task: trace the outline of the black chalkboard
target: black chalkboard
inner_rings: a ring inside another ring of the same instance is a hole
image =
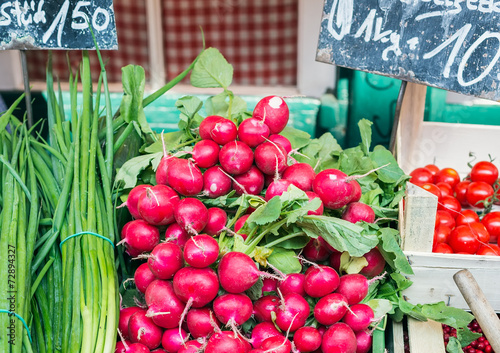
[[[0,50],[15,49],[29,50],[34,49],[94,49],[95,47],[88,25],[91,25],[98,44],[99,49],[118,49],[114,12],[111,0],[94,0],[90,1],[70,0],[16,0],[12,1],[0,0]]]
[[[316,60],[356,69],[381,74],[448,90],[498,101],[500,97],[500,0],[325,0]]]

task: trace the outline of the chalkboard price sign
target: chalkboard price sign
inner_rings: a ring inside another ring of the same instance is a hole
[[[325,0],[321,29],[317,53],[317,60],[355,69],[371,72],[437,87],[466,94],[500,101],[500,0]]]
[[[0,50],[15,49],[27,50],[32,49],[94,49],[95,47],[89,27],[91,26],[100,49],[117,49],[117,39],[115,21],[112,0],[95,0],[91,1],[71,0],[16,0],[12,1],[0,0]]]

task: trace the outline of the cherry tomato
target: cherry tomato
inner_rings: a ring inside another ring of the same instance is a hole
[[[427,183],[433,183],[434,178],[431,172],[425,168],[417,168],[410,173],[411,178],[409,181],[414,184],[417,185],[421,185]]]
[[[443,168],[437,173],[435,177],[435,181],[436,183],[443,182],[447,183],[453,188],[460,180],[459,174],[458,173],[455,169],[451,168]]]
[[[498,245],[492,244],[485,244],[487,245],[482,245],[476,253],[478,255],[498,256],[500,256],[500,248]]]
[[[433,252],[438,253],[447,253],[452,254],[453,252],[453,250],[448,244],[444,243],[439,243],[433,248]]]
[[[462,252],[473,254],[479,249],[480,244],[477,238],[473,233],[468,225],[464,225],[454,228],[448,237],[448,243],[455,253]]]
[[[441,182],[434,184],[439,187],[441,191],[441,195],[444,196],[454,196],[453,190],[451,186],[447,183]]]
[[[493,242],[498,242],[498,237],[500,237],[500,211],[494,211],[485,215],[481,221],[481,223],[485,226],[488,231],[490,235],[490,241]]]
[[[445,210],[449,212],[455,218],[458,216],[461,210],[461,206],[459,202],[455,197],[451,196],[443,196],[439,202],[438,203],[438,210]]]
[[[491,201],[491,197],[493,196],[494,192],[492,186],[482,181],[476,182],[471,182],[467,188],[466,197],[468,203],[472,206],[479,208],[484,208],[484,201]]]
[[[440,224],[436,229],[435,228],[433,242],[434,246],[439,243],[447,243],[447,241],[448,237],[452,230],[449,226]]]
[[[468,226],[470,227],[472,231],[479,241],[481,243],[488,243],[490,239],[490,235],[486,228],[482,223],[478,222],[473,222],[475,223],[470,223]]]
[[[451,213],[445,210],[437,210],[436,214],[435,229],[436,229],[441,225],[447,226],[448,227],[452,229],[455,227],[456,223],[455,219]]]
[[[470,177],[473,182],[480,181],[486,182],[487,184],[492,185],[495,183],[499,176],[499,172],[497,168],[493,163],[486,161],[480,161],[474,165],[470,173]]]
[[[436,165],[432,164],[429,164],[424,167],[424,168],[429,170],[434,177],[439,171],[440,170]]]
[[[473,210],[469,209],[464,209],[466,210],[462,210],[460,214],[456,217],[455,221],[457,226],[462,225],[469,224],[475,222],[479,222],[479,217],[477,213]]]
[[[467,189],[469,185],[472,182],[469,180],[465,180],[460,182],[454,187],[455,196],[462,206],[467,206],[469,205],[467,201],[466,196]]]
[[[421,187],[427,191],[437,196],[438,197],[438,201],[441,197],[441,190],[436,185],[429,183],[426,183],[421,185]]]

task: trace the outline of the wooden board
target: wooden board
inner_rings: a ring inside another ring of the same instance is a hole
[[[414,275],[407,277],[414,282],[411,287],[404,291],[405,296],[411,303],[418,304],[432,303],[443,301],[448,305],[466,310],[469,310],[467,303],[461,294],[453,279],[453,275],[466,267],[473,275],[490,303],[495,310],[500,313],[500,257],[492,256],[483,256],[416,252],[412,252],[404,251],[414,271]]]
[[[74,0],[46,1],[42,0],[32,1],[21,1],[17,0],[11,1],[0,0],[0,50],[19,49],[23,50],[38,49],[95,49],[94,42],[87,24],[91,24],[99,49],[118,49],[115,21],[112,0],[100,0],[90,1]]]
[[[316,60],[351,68],[385,75],[461,93],[496,100],[500,99],[499,81],[500,67],[497,63],[500,58],[500,7],[496,1],[468,1],[384,0],[325,0]]]

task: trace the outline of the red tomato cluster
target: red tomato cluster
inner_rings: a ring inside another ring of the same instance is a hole
[[[498,192],[498,169],[491,162],[481,161],[473,166],[470,173],[464,180],[460,180],[458,172],[451,168],[440,169],[433,164],[418,168],[410,173],[410,181],[438,197],[438,207],[436,218],[433,247],[433,252],[470,254],[500,256],[500,247],[496,244],[500,235],[500,211],[489,212],[481,219],[476,210],[481,210],[490,205],[497,200]]]

